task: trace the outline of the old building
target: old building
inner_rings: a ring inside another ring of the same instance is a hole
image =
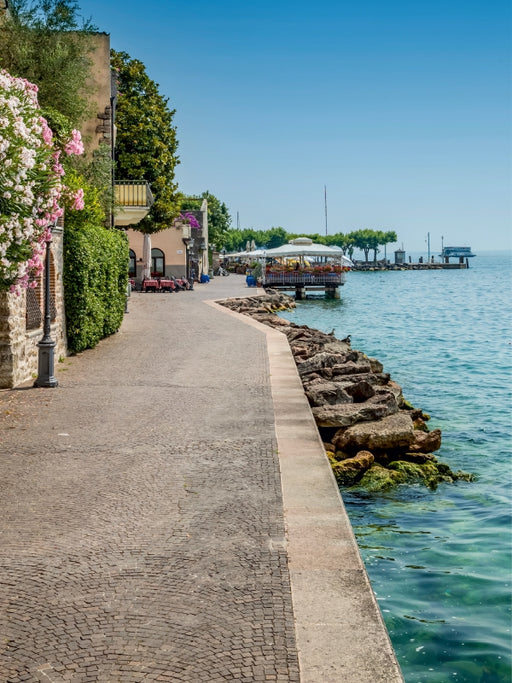
[[[159,277],[164,276],[183,277],[199,279],[202,273],[208,273],[208,229],[207,200],[203,199],[200,209],[186,212],[194,216],[201,228],[194,228],[185,220],[176,219],[171,227],[150,236],[151,261],[151,275]],[[143,263],[144,235],[130,227],[127,231],[130,249],[130,277],[136,280],[138,286],[141,282],[143,277]]]

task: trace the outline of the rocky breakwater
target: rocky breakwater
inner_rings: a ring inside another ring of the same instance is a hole
[[[278,329],[286,335],[301,379],[335,476],[340,485],[359,486],[371,491],[385,490],[402,483],[421,483],[433,489],[441,482],[453,482],[457,480],[472,480],[474,476],[463,472],[453,472],[447,464],[441,462],[432,454],[441,447],[441,433],[439,429],[429,430],[427,423],[430,417],[420,409],[416,409],[403,398],[401,387],[385,372],[380,362],[351,347],[350,337],[343,340],[304,325],[297,325],[277,316],[274,312],[296,306],[292,297],[270,291],[266,295],[222,301],[223,305],[238,312],[250,315],[262,323]]]

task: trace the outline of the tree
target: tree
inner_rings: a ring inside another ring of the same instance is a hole
[[[395,231],[385,231],[381,233],[381,239],[380,243],[384,246],[397,242],[398,239]]]
[[[91,54],[94,48],[89,36],[97,29],[88,21],[81,20],[77,3],[72,0],[36,0],[30,3],[26,0],[10,0],[8,13],[4,15],[0,32],[0,67],[15,76],[25,78],[38,86],[38,101],[46,117],[46,108],[56,110],[69,120],[70,128],[78,127],[88,113],[89,106],[87,94],[90,83]]]
[[[335,234],[329,235],[325,237],[325,243],[329,246],[336,246],[341,248],[344,255],[345,255],[348,246],[347,237],[348,236],[341,232]]]
[[[374,262],[377,262],[377,255],[379,251],[379,246],[398,241],[396,232],[392,231],[387,232],[368,229],[364,229],[351,232],[346,237],[348,245],[347,250],[351,258],[354,247],[363,251],[365,255],[365,262],[369,262],[369,253],[372,249],[374,253]]]
[[[266,238],[264,243],[267,249],[276,248],[288,242],[288,235],[285,230],[281,227],[273,227],[267,231]]]
[[[132,59],[127,53],[111,51],[111,64],[117,72],[119,94],[116,115],[117,132],[116,147],[116,176],[128,180],[145,180],[150,184],[155,200],[148,215],[133,228],[145,234],[145,258],[144,271],[150,271],[150,235],[170,227],[175,217],[179,216],[181,199],[175,179],[175,168],[179,161],[177,154],[178,141],[173,120],[175,111],[168,108],[168,100],[159,93],[158,85],[147,75],[144,64],[136,59]]]
[[[365,262],[368,262],[369,258],[368,259],[369,252],[371,248],[371,235],[372,231],[367,229],[353,231],[350,235],[352,240],[355,248],[357,248],[364,252],[365,258]]]

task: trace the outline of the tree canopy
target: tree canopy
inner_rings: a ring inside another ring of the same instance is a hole
[[[368,229],[353,231],[349,233],[338,233],[330,235],[310,234],[302,233],[298,234],[288,233],[282,228],[278,227],[266,231],[250,229],[229,230],[224,237],[224,245],[227,250],[233,252],[245,250],[247,243],[254,241],[256,247],[274,248],[299,237],[309,237],[313,242],[333,246],[339,246],[345,254],[352,258],[355,249],[360,249],[365,255],[365,260],[369,261],[369,252],[373,250],[375,262],[380,247],[397,241],[396,231],[383,231]]]
[[[71,128],[78,127],[87,115],[89,108],[87,89],[90,82],[91,53],[94,49],[89,37],[97,28],[80,17],[78,4],[73,0],[10,0],[8,13],[3,16],[0,34],[0,68],[6,69],[12,75],[25,78],[39,87],[38,99],[44,115],[46,109],[56,110],[68,119]]]
[[[143,233],[151,234],[170,227],[174,218],[179,214],[181,199],[175,179],[175,166],[180,162],[177,153],[178,141],[173,119],[175,111],[169,108],[167,99],[160,94],[158,85],[147,75],[144,64],[140,61],[132,58],[125,52],[111,51],[111,63],[117,74],[118,97],[116,112],[117,137],[116,142],[116,177],[125,180],[145,180],[150,183],[155,201],[148,215],[138,224],[133,227]]]

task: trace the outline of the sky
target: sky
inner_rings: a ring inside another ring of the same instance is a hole
[[[397,231],[399,245],[409,252],[426,251],[429,236],[433,255],[443,245],[471,246],[474,251],[512,247],[512,34],[511,3],[507,0],[251,0],[77,0],[83,15],[111,36],[111,47],[142,61],[175,112],[180,162],[175,173],[181,192],[196,195],[208,190],[229,207],[233,227],[264,229],[280,226],[289,232],[331,234],[365,228]]]

